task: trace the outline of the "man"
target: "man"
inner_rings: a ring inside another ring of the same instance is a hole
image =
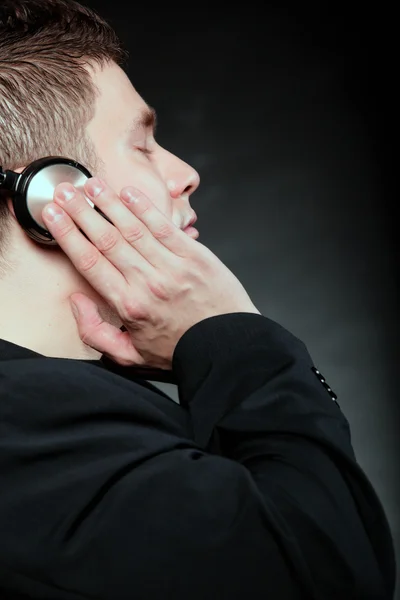
[[[123,59],[124,55],[112,33],[105,25],[97,32],[91,14],[84,20],[86,13],[67,2],[8,2],[1,8],[2,22],[7,23],[7,11],[27,11],[29,19],[54,19],[37,39],[33,49],[31,40],[34,30],[23,33],[17,20],[13,26],[2,26],[0,91],[2,96],[0,117],[2,126],[0,164],[5,168],[19,171],[38,157],[54,154],[74,158],[102,177],[116,190],[133,183],[151,198],[157,198],[158,206],[179,227],[184,228],[194,215],[189,203],[189,196],[199,185],[199,176],[195,170],[155,143],[153,135],[153,114],[132,86],[126,74],[114,61]],[[1,322],[1,336],[43,354],[68,358],[99,358],[98,353],[87,348],[80,340],[67,298],[72,292],[87,291],[88,285],[61,252],[51,252],[36,245],[19,230],[8,234],[12,247],[2,261],[8,274],[1,282],[2,312],[8,317]],[[79,58],[82,54],[92,60],[99,55],[104,60],[113,60],[112,65],[102,69],[97,64],[93,76],[82,69]],[[75,12],[76,29],[65,36],[64,21]],[[4,238],[10,218],[4,211],[0,214],[0,236]],[[70,65],[64,61],[66,53],[75,56]],[[86,125],[87,139],[83,139],[82,132]],[[93,84],[100,92],[96,99]],[[88,293],[101,303],[92,290]],[[11,264],[15,265],[11,272],[6,266]],[[102,307],[110,319],[107,306]],[[49,37],[52,45],[49,51]]]
[[[10,199],[4,198],[0,208],[2,252],[0,351],[0,598],[72,599],[235,598],[392,598],[395,570],[392,539],[382,505],[353,454],[348,423],[302,342],[259,313],[227,269],[200,245],[173,228],[160,244],[150,221],[156,214],[148,203],[146,214],[133,207],[113,224],[122,233],[126,218],[148,224],[145,242],[162,254],[169,243],[176,279],[183,266],[208,262],[212,286],[195,278],[187,267],[187,287],[181,277],[182,291],[192,301],[177,310],[171,273],[164,272],[172,302],[149,297],[149,314],[170,310],[169,318],[154,320],[154,330],[145,336],[129,330],[129,297],[118,304],[111,254],[103,245],[113,228],[80,198],[61,204],[67,213],[63,221],[46,223],[61,247],[48,249],[33,242],[17,224]],[[29,162],[46,155],[68,156],[86,165],[96,178],[87,184],[103,183],[106,188],[99,196],[104,211],[122,212],[122,189],[134,187],[158,207],[157,219],[166,232],[167,220],[181,230],[193,216],[188,197],[199,185],[198,173],[155,143],[152,112],[135,90],[120,65],[124,54],[114,33],[102,19],[84,7],[66,0],[7,0],[0,9],[0,75],[1,165],[21,172]],[[147,382],[133,376],[123,348],[134,354],[135,347],[171,364],[179,389],[180,407]],[[133,281],[131,296],[143,294],[146,278],[134,271],[138,242],[126,243],[125,280]],[[96,269],[88,263],[89,251],[100,257],[97,267],[111,276],[90,280]],[[85,314],[75,320],[68,300],[75,293]],[[99,329],[105,337],[87,329],[96,307],[100,308]],[[200,310],[209,298],[196,299],[197,289],[207,290],[215,313]],[[86,241],[71,224],[85,218]],[[102,239],[103,253],[93,253],[96,235]],[[172,244],[184,250],[181,261]],[[119,326],[126,325],[128,330],[118,338]],[[120,364],[102,360],[103,352]]]

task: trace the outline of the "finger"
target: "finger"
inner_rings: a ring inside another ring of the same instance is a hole
[[[42,216],[46,226],[60,247],[68,257],[76,269],[89,283],[111,306],[116,307],[119,298],[124,297],[127,286],[126,279],[101,253],[77,228],[72,219],[55,202],[46,205],[42,212]]]
[[[144,365],[145,361],[135,348],[129,333],[121,330],[102,319],[97,306],[93,301],[83,294],[73,294],[70,298],[71,308],[76,307],[73,312],[77,325],[80,338],[84,343],[122,366]]]
[[[180,257],[184,257],[193,252],[193,246],[194,240],[187,235],[160,211],[157,208],[153,202],[142,193],[132,186],[123,188],[121,192],[120,197],[126,205],[141,222],[143,222],[157,240],[174,254]]]
[[[126,241],[117,228],[99,213],[91,207],[84,194],[68,183],[62,183],[55,188],[54,199],[55,203],[63,208],[99,251],[125,276],[134,269],[150,278],[154,275],[154,268],[140,252],[135,252],[130,244]],[[147,234],[147,238],[151,241],[152,235],[144,225],[130,213],[115,194],[115,200],[125,212],[121,217],[122,223],[128,219],[135,222],[130,226],[125,226],[130,236],[139,240]],[[158,244],[153,237],[153,245]],[[158,243],[159,248],[163,247]],[[113,192],[109,191],[109,195]]]
[[[123,203],[118,195],[104,182],[98,178],[91,178],[85,183],[84,192],[110,221],[120,233],[123,239],[138,252],[154,267],[164,269],[172,266],[174,255],[169,249],[162,245],[142,221]],[[109,252],[105,252],[100,248],[96,238],[100,238],[101,233],[97,233],[98,228],[94,228],[94,221],[87,210],[87,220],[82,210],[82,228],[95,245],[123,272],[127,269],[126,261],[131,259],[131,253],[126,252],[116,245],[115,250],[111,248]],[[145,201],[149,199],[141,192],[136,189],[136,197],[141,198]],[[82,193],[82,202],[85,197]]]

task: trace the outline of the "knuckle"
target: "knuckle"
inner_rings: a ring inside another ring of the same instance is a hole
[[[130,323],[141,320],[146,319],[148,312],[144,305],[137,300],[129,298],[130,299],[125,299],[122,303],[119,313],[123,321]]]
[[[138,224],[126,228],[122,231],[121,232],[123,236],[128,243],[133,244],[143,238],[144,232],[143,228],[139,225]]]
[[[78,327],[79,332],[81,340],[85,343],[85,344],[90,345],[91,339],[89,333],[86,331],[85,331]]]
[[[155,231],[154,230],[153,236],[157,239],[161,239],[166,238],[172,235],[174,231],[174,228],[168,223],[164,223],[160,225],[159,225]]]
[[[118,236],[115,232],[111,231],[106,231],[101,235],[100,235],[96,242],[97,248],[103,253],[108,252],[115,248],[118,242]]]
[[[92,249],[87,252],[83,253],[79,258],[77,262],[77,269],[82,272],[86,272],[93,268],[98,262],[100,255],[99,251],[96,249],[93,251]]]
[[[147,286],[154,296],[161,300],[166,301],[170,300],[171,296],[171,291],[168,285],[159,278],[153,278],[147,282]]]
[[[141,266],[133,262],[131,258],[127,258],[124,267],[126,270],[128,275],[131,276],[131,275],[135,277],[143,276],[144,272]]]

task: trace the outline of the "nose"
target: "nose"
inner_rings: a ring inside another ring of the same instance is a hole
[[[171,198],[177,198],[182,195],[189,196],[199,187],[200,181],[199,173],[192,167],[174,155],[170,155],[170,161],[167,178],[167,185],[170,191]]]
[[[186,186],[183,191],[184,194],[190,195],[199,187],[200,183],[200,178],[199,174],[194,168],[190,167],[189,167],[192,172],[186,185]]]

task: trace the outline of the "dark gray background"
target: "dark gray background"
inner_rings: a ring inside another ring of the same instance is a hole
[[[359,462],[374,485],[387,513],[399,557],[400,548],[398,440],[399,422],[397,382],[400,355],[398,349],[398,308],[399,304],[397,228],[391,201],[390,134],[393,63],[391,42],[393,15],[329,7],[318,13],[304,6],[256,9],[248,3],[235,13],[230,8],[215,14],[208,6],[183,5],[181,10],[124,6],[123,0],[108,3],[91,0],[87,3],[111,21],[131,53],[129,74],[136,89],[159,112],[158,141],[190,163],[200,172],[202,184],[190,202],[198,215],[199,241],[209,247],[238,277],[261,313],[278,322],[305,342],[314,361],[338,396],[339,404],[351,425],[353,445]],[[177,389],[170,384],[156,384],[177,401]]]

